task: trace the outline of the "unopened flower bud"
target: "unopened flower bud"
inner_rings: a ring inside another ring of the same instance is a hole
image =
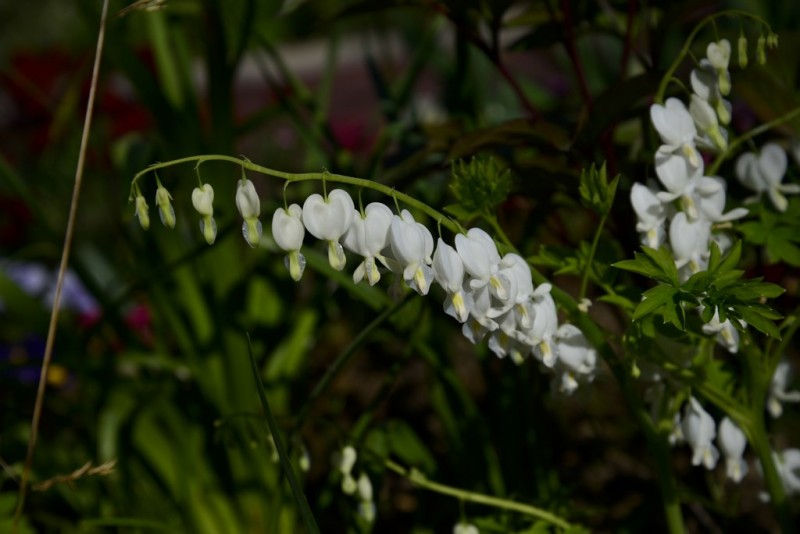
[[[216,222],[213,217],[213,206],[214,192],[212,186],[206,183],[194,189],[192,195],[192,202],[194,207],[201,216],[200,229],[209,245],[213,244],[216,238],[217,230]]]
[[[159,184],[156,194],[155,202],[158,207],[160,218],[163,224],[170,229],[174,228],[176,221],[175,212],[171,202],[172,198],[170,194],[164,187]]]
[[[747,45],[747,38],[742,34],[738,39],[738,60],[740,68],[744,69],[748,66]]]
[[[242,228],[243,236],[250,245],[254,247],[258,245],[262,231],[262,226],[258,218],[260,214],[260,200],[251,181],[247,179],[243,179],[238,183],[236,195],[236,203],[238,211],[244,220]]]
[[[149,217],[148,206],[146,201],[144,197],[140,194],[138,194],[135,200],[135,205],[136,215],[139,220],[140,224],[144,230],[148,230],[150,225],[150,221]]]
[[[765,37],[763,35],[758,38],[756,52],[757,56],[757,60],[760,65],[765,65],[766,61],[765,47],[766,41]]]
[[[772,33],[771,33],[767,36],[767,40],[766,43],[768,48],[770,49],[777,48],[778,46],[778,34]]]

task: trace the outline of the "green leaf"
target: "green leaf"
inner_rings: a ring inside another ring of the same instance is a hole
[[[489,212],[498,204],[504,201],[510,192],[511,184],[511,175],[507,166],[502,166],[493,158],[474,157],[467,163],[463,160],[454,161],[451,168],[452,185],[451,190],[462,208],[461,214],[476,214]]]
[[[740,305],[734,305],[734,310],[744,321],[761,332],[767,335],[775,338],[779,340],[781,339],[780,333],[777,327],[772,320],[763,316],[761,310],[754,306]]]
[[[633,321],[637,321],[643,317],[654,313],[663,307],[672,305],[677,289],[668,285],[659,285],[645,292],[642,297],[642,301],[637,307],[633,316]]]
[[[601,215],[605,215],[610,211],[615,195],[620,176],[618,175],[612,179],[611,183],[608,182],[605,162],[598,170],[593,163],[588,171],[583,169],[580,176],[580,183],[579,190],[583,203]]]
[[[719,266],[719,273],[722,274],[732,270],[737,266],[740,260],[742,249],[742,245],[741,240],[737,240],[736,242]],[[712,242],[712,257],[714,248],[716,248],[716,244]]]
[[[637,273],[648,277],[678,287],[678,274],[671,253],[664,247],[658,250],[643,246],[644,254],[638,253],[634,253],[635,260],[625,260],[612,264],[613,267]]]
[[[721,253],[719,247],[715,241],[711,240],[709,247],[710,255],[708,264],[707,271],[712,272],[716,271],[719,266],[721,257]]]
[[[403,421],[395,420],[390,420],[385,426],[387,442],[389,445],[393,454],[407,464],[419,468],[424,472],[434,472],[436,468],[436,461],[426,446],[409,425]]]

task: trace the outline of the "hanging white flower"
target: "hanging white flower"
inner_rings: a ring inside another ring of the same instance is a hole
[[[745,208],[736,208],[726,213],[723,213],[726,202],[726,181],[719,177],[709,177],[703,176],[697,182],[694,188],[692,196],[693,202],[696,207],[700,216],[713,223],[729,221],[735,220],[746,216],[749,211]]]
[[[748,466],[746,462],[743,458],[743,454],[747,444],[746,437],[740,428],[727,417],[724,417],[719,425],[718,434],[718,443],[719,447],[726,459],[726,476],[737,484],[748,473]]]
[[[328,243],[328,257],[330,265],[339,272],[344,269],[346,261],[344,251],[339,241],[341,237],[345,235],[351,224],[355,213],[352,199],[346,191],[339,189],[335,189],[327,194],[327,199],[318,194],[313,194],[307,198],[303,206],[302,213],[303,221],[306,228],[313,236]]]
[[[697,134],[694,120],[682,101],[676,98],[669,98],[664,106],[657,104],[652,105],[650,109],[651,120],[661,139],[664,144],[657,151],[662,154],[680,153],[687,157],[692,166],[696,167],[700,165],[702,161],[695,147],[695,138]]]
[[[720,323],[718,311],[716,309],[714,314],[710,321],[702,326],[703,332],[710,335],[716,334],[718,343],[724,347],[730,353],[734,354],[738,352],[739,342],[740,337],[738,332],[729,319]],[[697,309],[702,312],[702,306]]]
[[[192,194],[192,202],[195,209],[201,216],[200,227],[206,241],[209,245],[213,244],[216,238],[217,228],[213,215],[213,209],[214,191],[211,185],[207,183],[199,187],[194,188]]]
[[[242,232],[245,239],[252,248],[258,245],[262,232],[262,224],[258,218],[260,215],[260,199],[256,191],[253,183],[248,179],[244,178],[238,182],[235,200],[237,208],[244,221],[242,227]]]
[[[471,295],[464,293],[463,286],[465,272],[461,257],[455,249],[439,238],[433,257],[432,269],[435,279],[443,288],[447,294],[444,304],[444,311],[462,323],[466,321],[473,304]]]
[[[771,379],[767,402],[767,409],[773,418],[781,417],[783,409],[782,403],[800,403],[800,391],[795,390],[787,391],[789,385],[791,374],[791,368],[788,361],[783,360],[778,363]]]
[[[561,374],[559,390],[570,395],[578,387],[579,381],[592,382],[596,368],[597,356],[596,350],[591,346],[580,329],[570,324],[564,324],[559,327],[554,337],[556,354],[558,358],[557,367]]]
[[[395,260],[399,263],[403,270],[403,277],[407,284],[421,295],[427,295],[433,278],[433,272],[429,265],[432,263],[433,239],[429,230],[423,225],[415,221],[410,212],[403,210],[400,217],[394,214],[389,233],[389,240]]]
[[[702,219],[690,220],[684,212],[678,212],[670,223],[669,231],[670,241],[676,265],[680,269],[686,265],[688,269],[686,280],[692,274],[704,269],[708,259],[708,251],[711,225],[709,221]]]
[[[726,129],[720,127],[716,111],[712,107],[710,103],[694,93],[691,97],[689,109],[697,127],[703,135],[696,139],[696,143],[706,148],[722,151],[726,150],[728,145],[728,133]]]
[[[354,272],[352,280],[356,283],[363,279],[367,281],[371,286],[376,284],[380,279],[380,274],[376,260],[382,260],[381,251],[387,246],[389,239],[389,232],[393,216],[391,209],[379,202],[368,204],[364,211],[364,215],[355,210],[352,223],[342,242],[345,247],[364,258]]]
[[[720,454],[712,442],[717,435],[713,418],[708,414],[694,397],[690,397],[686,407],[682,423],[683,434],[687,442],[693,449],[692,465],[704,465],[708,470],[714,469]]]
[[[293,280],[299,281],[306,266],[306,260],[300,251],[305,234],[305,228],[302,221],[302,208],[297,204],[291,204],[288,209],[280,208],[273,214],[272,225],[272,234],[276,243],[280,248],[288,253],[285,259],[285,263]]]
[[[737,177],[743,185],[759,194],[766,192],[777,210],[783,212],[788,206],[788,202],[784,194],[795,194],[800,193],[800,184],[781,184],[787,169],[787,158],[786,153],[781,146],[775,143],[768,143],[762,147],[759,156],[749,152],[742,154],[736,161],[736,173]]]
[[[691,86],[695,94],[706,101],[713,107],[717,114],[720,124],[727,125],[730,123],[732,115],[732,108],[731,104],[728,100],[724,99],[720,91],[718,82],[719,78],[710,63],[707,59],[701,59],[699,68],[693,69],[690,76]]]
[[[666,238],[666,232],[664,228],[667,215],[667,211],[663,203],[657,196],[657,192],[650,188],[640,183],[634,183],[631,192],[631,203],[637,215],[638,220],[636,230],[643,234],[642,239],[642,244],[655,249],[659,248],[664,242]]]
[[[663,202],[670,202],[679,198],[683,208],[691,219],[698,218],[698,212],[693,197],[694,190],[703,174],[704,168],[702,161],[696,165],[691,164],[687,158],[678,154],[657,154],[655,159],[657,176],[666,190],[657,193],[657,197]]]
[[[492,239],[486,232],[479,228],[471,228],[466,235],[458,234],[455,238],[455,247],[462,259],[465,270],[471,277],[469,284],[472,289],[477,289],[488,284],[493,296],[504,302],[507,298],[508,281],[498,273],[501,258]]]
[[[728,69],[731,52],[731,47],[730,43],[726,38],[719,41],[710,43],[707,47],[707,58],[710,64],[717,73],[719,89],[722,95],[729,95],[731,88],[730,76]]]

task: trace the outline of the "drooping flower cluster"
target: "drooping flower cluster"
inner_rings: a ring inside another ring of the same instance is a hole
[[[720,449],[725,458],[726,476],[731,480],[737,483],[741,481],[748,472],[748,465],[743,457],[747,442],[745,435],[737,425],[727,417],[723,418],[717,427],[713,418],[694,397],[690,397],[688,402],[685,406],[683,418],[676,414],[676,426],[675,439],[670,441],[674,444],[684,441],[693,449],[692,465],[698,466],[702,465],[709,470],[714,469],[720,456]],[[715,439],[719,449],[712,443]]]
[[[784,194],[795,194],[800,193],[800,184],[781,184],[787,169],[787,156],[785,150],[776,143],[768,143],[761,147],[760,153],[746,152],[739,156],[736,163],[736,175],[740,182],[747,188],[755,192],[756,196],[752,197],[747,201],[758,200],[765,192],[775,208],[781,212],[785,212],[789,204]]]
[[[386,206],[375,201],[359,212],[346,190],[335,189],[323,197],[317,194],[309,196],[302,208],[296,204],[277,210],[273,218],[272,233],[277,245],[287,253],[286,262],[293,280],[300,280],[305,262],[301,250],[305,231],[327,243],[329,264],[340,271],[346,266],[345,249],[363,258],[353,273],[354,282],[366,281],[372,286],[381,279],[381,268],[397,274],[412,290],[427,296],[433,283],[438,283],[445,291],[444,312],[461,322],[463,335],[475,344],[487,337],[490,349],[499,357],[509,356],[518,363],[531,354],[548,368],[557,373],[557,386],[561,391],[572,393],[581,381],[591,381],[595,372],[596,354],[578,328],[571,325],[559,325],[555,304],[550,294],[551,286],[547,283],[534,288],[529,267],[521,256],[511,253],[501,256],[492,238],[479,227],[455,236],[455,247],[438,238],[435,249],[433,236],[427,227],[416,220],[407,209],[396,215]]]
[[[334,463],[337,464],[338,470],[342,476],[341,487],[343,493],[351,496],[355,496],[358,500],[358,514],[362,519],[368,523],[372,523],[375,519],[376,513],[376,506],[374,502],[373,491],[373,487],[369,476],[363,472],[360,473],[357,479],[352,476],[352,472],[357,460],[357,453],[354,447],[348,445],[335,455]]]
[[[342,271],[347,263],[346,250],[362,258],[353,273],[353,281],[375,285],[381,280],[381,270],[395,273],[409,287],[421,295],[427,295],[435,282],[445,291],[444,311],[461,323],[464,336],[475,344],[487,337],[489,348],[499,357],[509,356],[518,364],[531,355],[556,374],[555,384],[561,392],[572,393],[581,382],[589,382],[594,378],[597,356],[580,330],[571,324],[559,325],[550,284],[534,287],[529,266],[521,256],[511,253],[501,256],[491,236],[477,227],[455,237],[454,247],[439,237],[435,246],[430,230],[405,209],[398,216],[387,206],[378,202],[371,203],[361,210],[357,210],[351,197],[345,190],[335,189],[324,195],[312,194],[303,203],[277,209],[272,218],[272,235],[277,246],[286,253],[285,263],[293,280],[300,281],[307,263],[301,251],[306,233],[326,243],[329,263],[335,270]],[[242,230],[245,239],[252,247],[259,244],[262,228],[260,220],[260,200],[252,182],[244,177],[238,183],[235,202],[243,221]],[[192,204],[200,216],[200,229],[207,243],[213,244],[218,234],[214,214],[214,188],[206,182],[192,191]],[[175,215],[169,192],[158,182],[156,201],[162,222],[169,228],[175,227]],[[136,187],[136,214],[145,230],[150,226],[147,202]]]
[[[707,46],[707,55],[691,73],[692,96],[689,108],[678,98],[668,98],[665,105],[655,104],[650,109],[651,120],[663,143],[655,154],[655,170],[662,189],[652,185],[634,184],[631,193],[631,201],[638,218],[637,229],[642,234],[642,244],[653,248],[668,247],[672,252],[681,280],[685,281],[694,274],[707,268],[710,243],[715,241],[723,253],[730,244],[730,238],[723,233],[714,230],[714,225],[735,220],[747,215],[748,209],[738,207],[725,213],[726,197],[726,181],[719,176],[705,176],[705,165],[698,148],[714,151],[726,150],[728,133],[725,127],[731,121],[730,104],[724,97],[730,93],[730,76],[728,69],[731,48],[729,42],[724,39]],[[719,341],[729,352],[737,352],[739,342],[738,333],[729,320],[720,322],[717,314],[703,327],[706,334],[716,334]]]

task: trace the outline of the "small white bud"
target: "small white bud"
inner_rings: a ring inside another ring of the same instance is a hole
[[[163,186],[159,185],[157,189],[155,202],[158,207],[160,218],[162,222],[166,227],[171,229],[175,227],[176,221],[175,212],[171,202],[172,197],[168,191]]]

